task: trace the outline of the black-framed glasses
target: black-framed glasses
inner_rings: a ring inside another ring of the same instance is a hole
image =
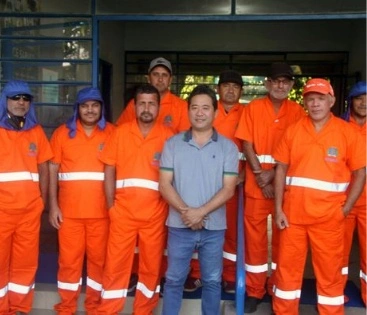
[[[23,101],[27,101],[27,102],[31,101],[31,95],[27,94],[18,94],[11,97],[7,97],[12,100],[17,101],[21,99],[23,99]]]

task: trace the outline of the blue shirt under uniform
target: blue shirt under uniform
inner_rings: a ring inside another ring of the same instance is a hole
[[[171,171],[174,173],[173,180],[173,186],[186,204],[190,207],[200,207],[209,201],[223,186],[223,176],[238,176],[238,150],[235,144],[230,140],[220,135],[213,129],[213,134],[211,138],[204,146],[200,147],[193,141],[191,130],[177,134],[169,139],[165,144],[160,162],[160,169],[166,171]],[[210,230],[219,230],[226,229],[226,223],[225,204],[223,206],[210,213],[205,221],[204,228]],[[183,228],[188,228],[182,221],[179,213],[174,207],[170,206],[166,225],[170,227]]]

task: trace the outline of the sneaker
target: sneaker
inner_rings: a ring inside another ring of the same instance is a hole
[[[223,288],[225,293],[231,294],[235,294],[236,290],[236,284],[235,282],[227,281],[223,281]]]
[[[260,303],[261,299],[257,299],[259,298],[248,296],[245,300],[245,306],[244,313],[252,313],[256,312],[257,308],[257,305]]]
[[[132,274],[130,277],[130,282],[129,280],[128,288],[127,292],[129,293],[133,292],[136,288],[138,280],[138,275],[136,274]]]
[[[201,279],[196,278],[188,277],[184,285],[184,291],[187,292],[193,292],[197,290],[198,289],[203,286]]]

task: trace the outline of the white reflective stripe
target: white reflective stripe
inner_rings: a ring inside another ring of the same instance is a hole
[[[21,285],[10,282],[9,282],[8,286],[8,290],[11,291],[22,294],[28,294],[33,288],[34,290],[35,285],[34,283],[29,286]]]
[[[68,173],[58,173],[58,177],[59,181],[69,181],[86,180],[90,180],[103,181],[104,179],[104,173],[102,172],[70,172]]]
[[[86,281],[86,285],[95,290],[96,291],[102,291],[102,284],[97,282],[92,279],[88,277],[87,277]]]
[[[8,291],[8,286],[7,285],[5,286],[4,287],[0,289],[0,298],[4,297],[7,293]]]
[[[236,254],[234,254],[227,252],[223,251],[223,258],[227,259],[231,261],[234,261],[235,262],[237,258]]]
[[[360,271],[360,278],[364,280],[366,283],[367,281],[367,277],[365,273],[361,270]]]
[[[241,161],[245,161],[246,159],[245,154],[244,156],[243,152],[238,152],[238,159]]]
[[[278,288],[274,287],[273,291],[275,296],[276,296],[282,299],[288,300],[292,300],[299,299],[301,295],[301,291],[300,289],[296,290],[286,291],[281,290]]]
[[[268,270],[268,264],[260,265],[251,265],[245,264],[245,270],[249,272],[256,273],[260,273],[269,271]]]
[[[70,283],[58,281],[58,285],[57,285],[59,289],[67,290],[72,291],[77,291],[82,284],[82,278],[79,279],[81,280],[77,283]]]
[[[297,186],[315,189],[332,192],[344,192],[346,191],[349,184],[349,182],[343,183],[337,183],[329,182],[318,180],[308,178],[298,177],[288,177],[287,175],[286,180],[286,184],[292,186]]]
[[[348,275],[349,271],[348,267],[343,267],[342,270],[341,274],[342,272],[342,275]]]
[[[274,164],[276,163],[274,158],[270,155],[257,155],[258,161],[259,159],[260,164],[265,163],[270,164]]]
[[[101,297],[104,299],[110,299],[121,298],[125,298],[127,295],[127,289],[122,289],[120,290],[102,290]]]
[[[154,294],[159,292],[160,290],[160,286],[158,285],[155,290],[156,291],[149,290],[142,282],[138,282],[137,285],[136,289],[142,292],[142,294],[148,298],[152,298]]]
[[[129,179],[117,180],[116,183],[116,188],[136,187],[138,187],[150,189],[158,191],[158,182],[153,181],[144,179],[135,178],[131,178]]]
[[[272,270],[276,270],[277,266],[277,264],[273,262],[271,264],[271,268]]]
[[[328,297],[320,295],[317,295],[318,299],[317,299],[319,304],[328,305],[334,305],[332,306],[343,305],[344,303],[344,295],[339,296],[335,297]]]
[[[39,175],[38,173],[22,172],[11,172],[7,173],[0,173],[0,182],[6,182],[17,181],[30,180],[36,182],[40,181],[39,180]]]
[[[192,259],[196,259],[197,261],[198,257],[198,252],[194,252],[192,255]]]

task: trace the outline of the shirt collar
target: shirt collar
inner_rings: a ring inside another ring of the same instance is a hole
[[[191,128],[185,132],[184,135],[183,139],[185,142],[189,142],[192,138],[192,130]],[[215,128],[213,128],[213,133],[211,137],[211,140],[216,142],[218,139],[218,134]]]

